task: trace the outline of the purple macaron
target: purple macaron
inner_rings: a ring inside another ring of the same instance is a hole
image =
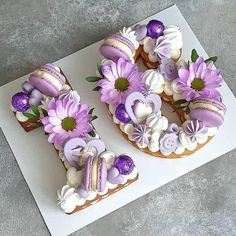
[[[104,43],[101,45],[99,49],[101,54],[107,59],[112,61],[117,62],[119,58],[123,58],[128,61],[129,61],[132,59],[133,55],[135,52],[135,47],[133,43],[128,39],[121,35],[115,34],[111,34],[113,35],[110,35],[104,39]]]
[[[190,107],[190,117],[191,119],[195,119],[203,122],[206,126],[211,127],[218,127],[222,125],[224,121],[224,115],[226,111],[226,107],[222,102],[209,98],[198,98],[191,102]]]
[[[56,67],[51,64],[47,64],[42,66],[31,74],[29,78],[30,83],[37,89],[45,95],[52,97],[56,97],[58,96],[60,91],[65,83],[66,80],[64,76],[58,71]]]
[[[84,189],[89,192],[93,190],[94,191],[103,192],[105,189],[107,178],[107,171],[106,160],[103,158],[98,158],[97,162],[93,161],[96,159],[94,157],[90,156],[89,156],[85,165],[84,170],[83,181]],[[92,189],[92,175],[93,165],[97,165],[97,174],[96,185],[96,189]]]
[[[103,192],[105,189],[107,178],[107,166],[105,158],[100,158],[99,156],[98,160],[97,179],[97,191],[99,192]]]

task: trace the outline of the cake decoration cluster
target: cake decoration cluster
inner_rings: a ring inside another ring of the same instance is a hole
[[[138,173],[132,158],[125,154],[117,155],[111,151],[107,151],[104,143],[99,137],[91,122],[98,117],[93,114],[94,108],[90,109],[88,104],[81,103],[80,98],[77,92],[72,90],[60,68],[51,64],[47,64],[34,71],[22,85],[22,91],[16,93],[12,98],[11,108],[22,127],[28,132],[42,125],[45,133],[48,135],[48,142],[54,145],[57,152],[67,171],[67,183],[58,193],[58,202],[62,209],[67,213],[72,213],[96,203],[135,181],[138,177]]]
[[[107,105],[114,122],[119,128],[125,137],[134,145],[146,152],[154,156],[161,157],[180,157],[190,155],[209,141],[216,134],[218,127],[223,124],[226,107],[222,102],[222,97],[218,88],[222,85],[223,79],[219,69],[215,68],[214,63],[218,57],[212,57],[205,60],[199,56],[195,49],[192,49],[191,60],[187,61],[180,59],[183,46],[183,38],[182,33],[179,27],[174,25],[165,26],[160,20],[152,20],[146,25],[136,25],[133,29],[129,28],[125,28],[118,33],[112,34],[105,38],[99,49],[101,54],[104,58],[98,66],[97,75],[86,78],[88,82],[96,82],[97,86],[95,90],[99,92],[101,101]],[[163,101],[170,104],[179,117],[181,125],[168,121],[161,109]],[[144,71],[140,64],[140,59],[146,67]]]

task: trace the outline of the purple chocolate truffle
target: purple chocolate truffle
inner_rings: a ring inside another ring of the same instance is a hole
[[[25,93],[23,92],[19,92],[15,94],[12,98],[12,105],[16,110],[17,111],[22,112],[26,112],[30,107],[29,101],[30,97]]]
[[[130,122],[130,118],[126,111],[125,106],[124,104],[119,104],[116,109],[115,111],[115,115],[118,120],[123,123],[127,123]]]
[[[115,159],[114,166],[119,170],[120,174],[127,175],[128,175],[133,171],[134,167],[134,163],[133,161],[129,156],[125,155],[121,155],[119,156]]]
[[[164,24],[160,21],[156,20],[151,20],[147,25],[147,35],[151,37],[152,38],[156,39],[161,36],[163,36],[163,32],[165,28]]]

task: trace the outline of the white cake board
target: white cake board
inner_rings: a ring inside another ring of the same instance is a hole
[[[92,91],[94,85],[85,81],[86,76],[95,74],[96,65],[100,60],[98,49],[101,42],[98,42],[90,46],[56,62],[63,70],[74,89],[78,91],[82,98],[82,102],[86,102],[97,109],[95,111],[99,118],[94,123],[97,130],[109,150],[113,150],[117,153],[127,153],[133,157],[140,174],[137,182],[96,204],[72,215],[67,215],[57,206],[56,195],[56,191],[62,187],[66,182],[66,172],[53,147],[47,141],[47,137],[44,135],[42,127],[27,134],[20,126],[14,116],[9,107],[11,97],[15,92],[19,91],[21,83],[28,77],[26,76],[22,77],[0,88],[0,125],[13,152],[26,181],[32,193],[44,219],[46,224],[52,235],[64,235],[69,234],[89,224],[132,201],[169,182],[214,159],[235,148],[236,146],[235,138],[236,128],[235,124],[236,110],[235,98],[228,86],[224,83],[221,89],[226,106],[227,104],[228,111],[225,117],[225,122],[211,142],[195,154],[186,158],[170,160],[166,159],[153,158],[135,148],[126,141],[114,125],[107,112],[106,106],[99,101],[100,99],[98,93]],[[206,58],[208,57],[206,53],[176,6],[173,6],[141,22],[143,24],[152,19],[158,19],[163,21],[166,25],[173,24],[179,25],[183,33],[184,43],[183,58],[189,58],[192,49],[195,48],[199,54]]]

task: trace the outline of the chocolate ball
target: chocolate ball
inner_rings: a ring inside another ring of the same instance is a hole
[[[160,21],[156,20],[151,20],[147,25],[147,36],[151,36],[149,37],[156,39],[164,34],[163,33],[163,32],[165,28],[164,24]]]
[[[114,166],[119,170],[120,174],[127,175],[128,175],[133,171],[134,167],[134,163],[133,161],[129,156],[125,155],[121,155],[119,156],[115,159]]]
[[[119,104],[116,109],[115,111],[115,115],[118,120],[123,123],[127,123],[130,122],[131,119],[130,118],[125,109],[125,105],[123,104]]]
[[[30,107],[29,101],[30,97],[25,93],[23,92],[19,92],[15,94],[12,98],[12,105],[16,110],[17,111],[22,112],[26,112]]]

